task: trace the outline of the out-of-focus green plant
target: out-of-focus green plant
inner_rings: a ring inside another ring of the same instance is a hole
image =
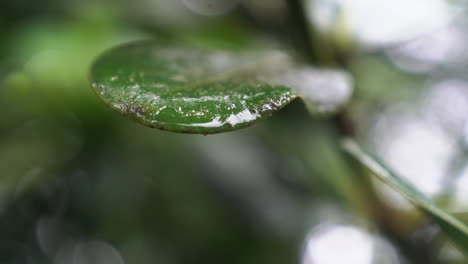
[[[412,74],[402,70],[390,60],[390,46],[364,53],[352,38],[346,13],[325,4],[363,2],[325,0],[309,1],[308,11],[327,15],[314,20],[306,19],[298,2],[281,0],[244,0],[229,14],[212,18],[213,10],[185,5],[188,0],[89,0],[77,1],[49,0],[32,2],[28,0],[0,0],[0,203],[0,264],[29,263],[156,263],[174,264],[185,263],[267,264],[299,263],[308,264],[327,252],[327,242],[332,253],[325,257],[349,257],[344,251],[353,244],[352,253],[368,253],[371,246],[374,263],[449,263],[466,263],[443,238],[435,224],[410,205],[406,208],[393,207],[398,199],[384,196],[381,183],[367,178],[368,172],[342,151],[339,143],[343,135],[355,137],[372,150],[375,125],[380,124],[388,108],[414,106],[411,98],[425,94],[428,81],[426,74]],[[255,124],[249,128],[205,137],[163,132],[142,127],[138,123],[176,131],[205,133],[225,132]],[[138,122],[132,122],[110,112],[93,92],[113,108]],[[335,15],[339,18],[329,31],[323,21]],[[322,232],[345,224],[345,234]],[[442,197],[430,197],[442,208],[447,208]],[[95,79],[96,89],[89,89],[89,78]],[[338,256],[336,242],[345,246]],[[347,103],[352,91],[354,86],[354,99]],[[378,141],[384,145],[395,138]],[[97,57],[90,73],[88,68]]]
[[[311,114],[328,114],[340,111],[342,106],[351,98],[352,80],[340,70],[318,70],[307,63],[321,64],[320,57],[315,52],[306,24],[304,8],[299,1],[289,1],[288,9],[302,38],[300,42],[310,51],[294,54],[286,49],[272,49],[267,46],[254,45],[234,50],[174,41],[163,41],[159,40],[133,43],[115,48],[105,53],[96,60],[91,70],[91,84],[97,95],[110,107],[121,114],[148,126],[174,132],[202,134],[210,134],[230,131],[245,127],[267,118],[297,98],[302,98]],[[449,238],[461,248],[468,251],[468,227],[427,199],[410,185],[380,164],[348,140],[344,147],[357,161],[369,169],[384,182],[406,195],[413,203],[421,208],[432,217]],[[330,120],[337,128],[338,137],[354,136],[345,111]],[[364,191],[373,193],[371,182],[360,177]],[[328,65],[341,65],[346,69],[346,55],[343,61],[336,57],[336,61],[322,62]]]

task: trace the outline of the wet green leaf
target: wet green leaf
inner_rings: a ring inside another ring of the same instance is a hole
[[[311,112],[332,112],[349,99],[351,94],[350,81],[346,74],[332,70],[322,71],[299,65],[291,55],[276,49],[254,48],[247,50],[227,50],[180,44],[164,44],[152,41],[132,43],[112,49],[97,59],[91,70],[91,83],[96,93],[108,106],[122,114],[147,126],[175,132],[208,134],[230,131],[251,125],[270,116],[296,98],[303,98]]]
[[[468,226],[449,213],[440,208],[433,202],[427,198],[413,186],[398,176],[388,168],[379,160],[364,150],[354,141],[350,139],[343,140],[343,147],[347,153],[351,155],[354,159],[370,170],[370,172],[386,184],[390,186],[405,196],[414,204],[420,208],[430,216],[436,222],[447,237],[466,253],[468,253]]]
[[[289,59],[279,52],[275,51],[252,53],[240,53],[183,46],[161,45],[154,42],[138,42],[113,49],[99,58],[92,68],[91,75],[93,86],[99,97],[113,109],[148,126],[176,132],[211,134],[228,131],[248,126],[254,122],[268,117],[273,113],[297,97],[291,89],[281,85],[272,85],[259,80],[257,68],[270,64],[284,67],[289,63]]]

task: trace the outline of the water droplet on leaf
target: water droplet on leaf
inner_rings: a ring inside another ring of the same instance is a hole
[[[147,126],[175,132],[208,134],[225,132],[249,126],[268,117],[298,97],[303,99],[311,113],[329,114],[336,111],[350,99],[352,91],[352,80],[346,73],[330,70],[318,70],[314,68],[302,66],[289,54],[272,49],[249,49],[242,51],[232,51],[207,49],[191,46],[172,44],[166,45],[149,41],[143,41],[117,47],[103,54],[94,64],[91,70],[92,87],[103,101],[114,110]]]

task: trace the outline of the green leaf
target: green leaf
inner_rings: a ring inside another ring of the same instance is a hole
[[[304,99],[311,112],[321,112],[326,113],[334,111],[348,100],[351,93],[349,77],[343,73],[331,70],[319,71],[309,67],[305,67],[296,62],[293,56],[277,49],[253,48],[241,51],[237,50],[216,49],[212,47],[205,48],[192,44],[161,43],[153,41],[144,41],[129,44],[112,49],[97,59],[91,69],[91,84],[96,93],[107,105],[121,114],[148,126],[175,132],[209,134],[230,131],[249,126],[268,117],[298,97]]]
[[[273,51],[246,54],[233,52],[219,51],[180,45],[162,45],[155,42],[138,42],[113,49],[99,58],[91,69],[91,77],[93,86],[99,97],[113,109],[148,126],[177,132],[209,134],[228,131],[248,126],[259,120],[264,119],[297,97],[291,89],[280,85],[271,85],[255,78],[258,73],[257,68],[266,63],[282,65],[287,64],[288,59]]]
[[[345,151],[364,166],[371,171],[373,175],[405,196],[414,204],[420,208],[430,216],[440,227],[449,238],[461,249],[466,253],[468,253],[468,226],[449,213],[440,208],[427,198],[413,186],[398,176],[385,166],[376,158],[365,151],[354,141],[350,139],[345,139],[342,144]]]

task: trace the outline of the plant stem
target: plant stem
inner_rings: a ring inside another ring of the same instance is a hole
[[[361,203],[367,204],[368,216],[372,218],[381,232],[386,235],[399,246],[403,254],[407,256],[413,263],[433,263],[428,254],[420,254],[420,249],[416,249],[417,245],[413,245],[405,236],[401,234],[399,224],[402,216],[396,211],[388,207],[386,203],[377,195],[372,182],[367,173],[360,165],[355,163],[349,156],[343,154],[352,171],[351,176],[356,183],[356,194],[360,196]],[[327,47],[332,58],[332,62],[326,62],[319,55],[318,47],[327,46],[318,44],[321,40],[317,33],[310,27],[305,11],[302,0],[285,0],[287,3],[294,41],[310,64],[317,65],[341,65],[345,70],[347,63],[346,58],[337,58],[337,54],[334,54],[333,47]],[[332,123],[339,138],[355,138],[355,127],[346,109],[332,118]]]
[[[285,0],[287,4],[290,24],[293,25],[289,30],[293,40],[298,48],[302,51],[302,55],[304,55],[309,63],[317,65],[335,66],[343,64],[345,60],[344,58],[338,58],[337,54],[336,47],[331,44],[329,37],[320,34],[315,27],[311,26],[302,0]]]
[[[289,20],[291,25],[293,25],[291,32],[293,40],[296,44],[301,50],[303,54],[311,64],[315,64],[319,61],[318,57],[316,53],[316,47],[314,46],[317,42],[314,38],[315,34],[311,34],[308,20],[301,0],[286,0],[287,5],[289,13]]]

